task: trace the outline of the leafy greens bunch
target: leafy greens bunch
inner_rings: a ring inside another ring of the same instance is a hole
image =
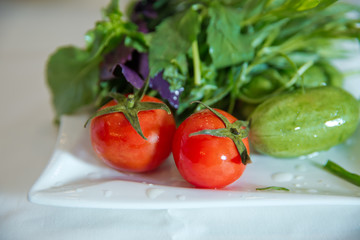
[[[305,87],[312,87],[325,85],[342,86],[343,75],[331,64],[331,58],[345,56],[347,52],[342,47],[342,41],[358,41],[360,36],[360,9],[354,6],[338,3],[334,0],[201,0],[181,1],[177,0],[141,1],[133,4],[129,11],[129,20],[125,21],[118,7],[118,0],[113,0],[103,12],[105,16],[86,35],[86,49],[81,49],[73,46],[60,48],[50,57],[47,67],[47,78],[52,94],[57,115],[72,113],[87,105],[97,106],[106,101],[108,92],[131,92],[131,87],[140,88],[146,78],[150,78],[151,94],[157,94],[169,101],[179,117],[195,110],[191,102],[199,100],[206,104],[221,108],[236,113],[237,105],[241,105],[243,119],[247,116],[251,109],[268,98],[283,92]]]

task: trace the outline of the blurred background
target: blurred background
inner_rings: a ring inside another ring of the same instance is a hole
[[[0,107],[1,111],[0,126],[0,151],[1,155],[0,162],[0,193],[24,194],[32,185],[48,162],[54,147],[57,134],[57,130],[53,122],[54,115],[51,104],[51,98],[45,80],[45,65],[48,57],[57,47],[70,44],[84,47],[84,33],[94,25],[95,21],[101,19],[101,8],[108,4],[109,0],[0,0]],[[126,0],[120,3],[125,4]]]

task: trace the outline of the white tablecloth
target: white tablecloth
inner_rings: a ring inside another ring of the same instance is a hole
[[[83,38],[85,31],[91,28],[96,20],[100,19],[100,8],[108,4],[108,0],[23,0],[7,1],[1,0],[0,5],[0,120],[0,236],[0,240],[35,239],[75,239],[79,240],[102,239],[264,239],[360,239],[360,206],[327,205],[323,206],[296,206],[217,208],[213,209],[121,210],[85,209],[43,206],[27,202],[27,193],[46,166],[54,148],[58,129],[52,122],[54,114],[50,102],[50,95],[44,80],[44,67],[47,57],[58,46],[69,44],[84,46]]]

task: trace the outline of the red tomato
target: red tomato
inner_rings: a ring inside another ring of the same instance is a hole
[[[91,122],[91,140],[93,148],[98,156],[102,160],[111,167],[121,171],[140,172],[150,171],[156,168],[168,157],[171,152],[171,144],[176,128],[174,117],[163,110],[154,110],[142,111],[138,113],[139,122],[143,133],[147,140],[143,139],[134,129],[125,117],[123,113],[112,113],[96,117]],[[140,102],[158,102],[163,103],[159,99],[145,95]],[[101,109],[118,104],[114,99],[108,103],[104,105]]]
[[[220,188],[230,184],[237,180],[242,174],[245,169],[245,165],[241,162],[241,158],[234,143],[230,138],[205,135],[198,135],[189,137],[190,134],[196,132],[207,129],[216,129],[225,127],[224,123],[213,113],[207,109],[193,114],[189,117],[180,125],[175,134],[173,142],[173,154],[176,165],[181,175],[190,183],[198,187],[207,188]],[[232,123],[238,120],[231,115],[219,109],[214,109],[223,115]],[[249,154],[249,145],[246,137],[243,141]]]

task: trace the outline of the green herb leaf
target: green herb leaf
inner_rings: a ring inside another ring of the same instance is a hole
[[[294,8],[298,11],[303,11],[311,9],[317,7],[321,1],[319,0],[299,0],[301,1],[296,1],[296,4],[292,3],[293,7]]]
[[[256,188],[256,190],[264,191],[265,190],[269,190],[284,191],[290,191],[290,190],[284,187],[273,186],[269,186],[269,187],[260,188]]]
[[[133,23],[122,21],[122,14],[119,9],[119,5],[118,0],[112,0],[108,7],[103,10],[103,20],[96,23],[95,28],[87,32],[85,37],[86,43],[86,50],[72,46],[59,48],[49,59],[47,65],[47,81],[51,91],[56,112],[57,117],[63,114],[70,114],[87,105],[95,103],[97,96],[100,92],[99,83],[99,65],[103,58],[104,54],[112,50],[125,40],[125,44],[141,51],[146,51],[148,43],[143,33],[137,32],[137,26]]]
[[[360,187],[360,175],[353,173],[350,172],[346,170],[337,164],[333,162],[330,160],[328,160],[326,164],[323,167],[324,169],[337,176],[355,185]]]
[[[104,17],[109,16],[107,15],[114,14],[112,13],[118,14],[120,13],[119,8],[119,1],[121,0],[111,0],[107,7],[104,10],[103,8],[103,13]]]
[[[250,47],[252,42],[251,35],[245,35],[240,33],[240,23],[243,17],[243,12],[239,11],[239,10],[224,6],[217,3],[212,6],[209,10],[210,22],[207,31],[207,41],[210,53],[213,63],[216,68],[221,68],[240,63],[252,59],[254,55],[254,48]]]
[[[164,20],[156,29],[156,31],[152,37],[150,44],[149,54],[150,76],[153,77],[159,72],[172,65],[172,61],[178,58],[179,55],[186,54],[192,43],[196,38],[200,30],[200,21],[199,14],[191,8],[186,11],[186,12],[175,15]]]
[[[179,54],[176,59],[171,60],[171,65],[169,65],[165,68],[163,73],[163,77],[170,85],[170,90],[174,91],[182,88],[183,87],[188,76],[187,77],[188,71],[188,67],[185,54]]]
[[[47,66],[47,79],[53,98],[53,103],[58,117],[63,114],[73,113],[81,107],[93,103],[96,97],[98,89],[97,85],[99,72],[98,67],[99,59],[96,59],[91,62],[89,61],[90,55],[88,52],[75,47],[63,47],[50,57]]]

